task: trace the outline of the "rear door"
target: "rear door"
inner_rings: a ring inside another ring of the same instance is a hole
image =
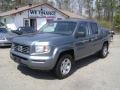
[[[90,35],[90,47],[91,45],[90,50],[92,54],[95,53],[100,50],[100,46],[101,42],[100,39],[101,41],[99,29],[98,26],[99,25],[95,22],[91,22],[89,23]]]

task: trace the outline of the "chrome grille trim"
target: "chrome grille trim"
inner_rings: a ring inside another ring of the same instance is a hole
[[[14,50],[14,51],[19,52],[25,54],[30,54],[30,46],[18,44],[16,43],[14,43],[14,48],[13,46]]]

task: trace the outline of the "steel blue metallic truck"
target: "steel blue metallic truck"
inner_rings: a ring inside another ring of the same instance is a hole
[[[14,38],[13,41],[10,53],[10,56],[14,61],[20,63],[18,64],[23,64],[29,67],[29,68],[43,70],[52,70],[54,71],[56,76],[61,79],[68,77],[71,73],[74,66],[74,62],[81,59],[97,53],[98,53],[101,58],[105,58],[108,54],[109,42],[110,38],[109,31],[103,28],[96,22],[92,20],[71,19],[70,19],[66,20],[63,20],[53,21],[46,24],[41,28],[39,33],[29,34],[31,35],[26,35]]]

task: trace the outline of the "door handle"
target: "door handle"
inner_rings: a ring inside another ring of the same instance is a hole
[[[96,39],[91,38],[90,41],[94,41]]]
[[[81,43],[89,42],[89,39],[81,41]]]
[[[94,41],[98,39],[98,37],[93,37],[95,38],[90,38],[90,41]]]

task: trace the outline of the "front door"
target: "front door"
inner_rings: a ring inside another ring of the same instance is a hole
[[[85,33],[85,35],[81,37],[82,36],[78,37],[80,36],[76,37],[75,44],[76,60],[77,59],[78,60],[85,57],[89,55],[90,51],[89,49],[90,45],[89,47],[90,41],[89,32],[88,27],[88,23],[84,22],[80,23],[76,32],[77,34],[77,32],[81,32]]]

